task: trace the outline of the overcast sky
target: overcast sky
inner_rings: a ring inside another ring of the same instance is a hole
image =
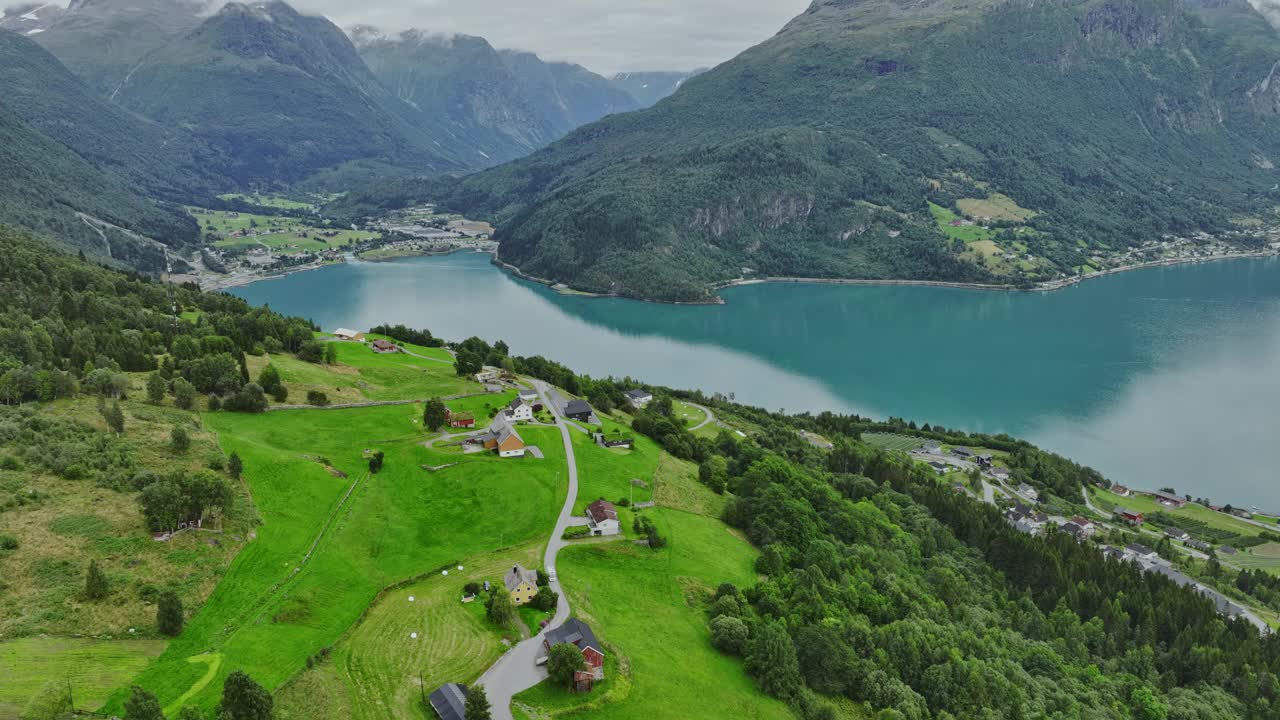
[[[297,8],[326,15],[342,28],[365,23],[388,31],[412,28],[483,36],[498,48],[532,50],[544,59],[574,61],[600,73],[648,70],[686,70],[718,64],[775,34],[787,21],[807,8],[810,0],[630,0],[621,3],[604,0],[352,0],[292,0]]]

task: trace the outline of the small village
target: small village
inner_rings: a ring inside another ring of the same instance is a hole
[[[1025,483],[1010,485],[1011,470],[997,463],[997,454],[961,446],[946,447],[936,442],[926,442],[910,450],[912,456],[928,465],[941,476],[964,474],[966,481],[948,481],[954,492],[975,495],[972,479],[976,476],[983,501],[999,508],[1010,526],[1027,535],[1042,535],[1052,532],[1067,533],[1079,543],[1097,542],[1105,557],[1135,564],[1145,572],[1162,575],[1178,585],[1189,587],[1212,601],[1219,613],[1228,618],[1244,618],[1265,634],[1271,632],[1270,626],[1260,617],[1207,584],[1196,580],[1177,568],[1169,553],[1182,553],[1201,560],[1219,556],[1230,557],[1240,552],[1230,545],[1215,546],[1176,526],[1148,527],[1146,513],[1117,505],[1108,512],[1087,503],[1092,519],[1084,514],[1056,515],[1045,511],[1039,491]],[[1120,498],[1141,497],[1163,509],[1176,510],[1188,507],[1189,499],[1165,490],[1141,492],[1114,483],[1105,490]],[[1128,541],[1117,545],[1107,544],[1103,537],[1129,538],[1147,536],[1149,542],[1170,548],[1163,555],[1142,542]],[[1207,504],[1208,509],[1252,522],[1254,514],[1242,509]]]

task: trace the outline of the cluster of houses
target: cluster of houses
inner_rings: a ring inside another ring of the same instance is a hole
[[[1032,535],[1037,535],[1043,533],[1046,527],[1054,520],[1044,513],[1019,502],[1005,512],[1005,518],[1013,527],[1021,532]],[[1070,534],[1079,542],[1084,542],[1097,531],[1097,526],[1090,520],[1082,516],[1077,515],[1067,519],[1059,519],[1056,524],[1059,530]]]
[[[374,353],[385,354],[401,352],[401,348],[393,342],[385,339],[375,339],[369,344]],[[345,328],[338,328],[333,332],[334,337],[340,340],[348,341],[365,342],[366,338],[365,333]]]
[[[490,425],[485,431],[468,439],[468,444],[481,446],[485,450],[493,451],[503,458],[522,457],[527,453],[527,446],[516,428],[517,423],[534,421],[534,412],[541,408],[540,404],[532,404],[537,398],[537,393],[523,388],[515,398],[497,413]],[[450,425],[456,428],[473,428],[475,424],[474,416],[469,413],[449,413],[447,417]]]

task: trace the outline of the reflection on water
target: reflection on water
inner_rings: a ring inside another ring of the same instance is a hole
[[[428,328],[441,337],[504,339],[520,354],[541,354],[593,375],[627,375],[662,384],[735,394],[738,400],[775,409],[837,411],[900,416],[974,430],[1012,432],[1096,466],[1115,479],[1144,487],[1165,486],[1240,502],[1280,505],[1273,464],[1256,450],[1280,414],[1280,261],[1238,261],[1127,273],[1050,294],[994,293],[938,288],[773,284],[730,289],[724,306],[675,306],[558,295],[544,287],[513,279],[489,265],[484,255],[454,255],[379,264],[355,263],[258,283],[235,291],[251,301],[312,318],[325,328],[396,323]]]

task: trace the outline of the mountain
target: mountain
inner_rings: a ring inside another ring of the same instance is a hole
[[[508,69],[498,52],[483,38],[473,36],[434,34],[413,30],[390,37],[367,27],[357,27],[349,33],[361,56],[375,76],[400,99],[417,109],[436,126],[441,140],[466,149],[474,166],[486,167],[520,157],[562,136],[549,126],[535,109],[528,94]]]
[[[34,128],[66,146],[88,161],[128,181],[151,195],[178,200],[201,194],[209,194],[227,182],[216,174],[218,159],[181,129],[167,128],[138,116],[102,98],[47,51],[28,38],[0,30],[0,87],[4,88],[4,103]]]
[[[533,275],[588,290],[671,300],[707,300],[711,285],[745,275],[924,279],[1024,284],[1076,273],[1096,253],[1109,253],[1168,234],[1223,233],[1260,220],[1273,204],[1280,147],[1280,45],[1273,27],[1244,0],[1059,0],[1054,2],[938,0],[817,0],[776,36],[684,84],[679,92],[648,110],[607,117],[520,161],[470,176],[449,187],[425,183],[420,189],[451,209],[497,221],[502,259]]]
[[[503,49],[500,53],[504,62],[528,95],[537,102],[537,112],[558,137],[576,128],[609,115],[637,109],[638,105],[628,94],[612,86],[608,80],[576,64],[561,62],[545,62],[533,53]]]
[[[228,159],[227,174],[240,183],[292,183],[307,180],[344,184],[350,179],[410,168],[417,172],[430,173],[465,169],[468,163],[458,159],[457,152],[414,127],[420,112],[388,91],[369,70],[346,35],[325,18],[300,14],[282,1],[251,4],[230,3],[186,35],[148,54],[121,85],[115,99],[122,105],[166,125],[186,129]]]
[[[687,72],[630,72],[614,74],[610,79],[613,84],[626,92],[643,108],[649,107],[675,92],[688,79],[706,71],[706,68]]]
[[[28,2],[5,8],[0,13],[0,29],[6,30],[24,35],[35,35],[47,31],[65,12],[66,8],[54,3]]]
[[[399,98],[422,112],[421,130],[456,148],[475,167],[486,167],[521,157],[563,136],[572,129],[610,114],[638,107],[630,98],[609,88],[607,80],[576,65],[544,62],[532,54],[495,50],[485,39],[473,36],[429,33],[415,29],[390,36],[367,27],[356,27],[349,32],[359,52],[375,76]]]
[[[99,92],[111,95],[147,54],[193,30],[219,3],[215,0],[73,0],[65,12],[61,12],[43,32],[32,36]]]
[[[194,221],[180,208],[162,205],[138,194],[123,179],[83,158],[26,122],[0,98],[0,223],[25,229],[69,249],[82,251],[88,256],[142,270],[161,271],[166,267],[163,245],[176,246],[195,241],[199,231]]]

